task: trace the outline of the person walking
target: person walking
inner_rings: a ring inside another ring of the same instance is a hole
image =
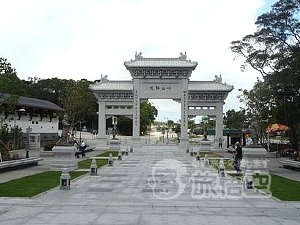
[[[235,145],[236,149],[235,147],[234,158],[234,168],[237,172],[241,172],[240,166],[240,162],[241,162],[243,156],[241,144],[238,142],[237,141]]]
[[[83,158],[85,155],[85,150],[87,146],[86,145],[84,141],[83,140],[79,148],[82,155]]]
[[[219,148],[222,149],[223,142],[222,138],[219,138]]]

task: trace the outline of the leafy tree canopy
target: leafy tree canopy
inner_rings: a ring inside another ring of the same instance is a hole
[[[300,133],[300,128],[299,124],[300,112],[299,106],[300,102],[300,68],[299,64],[300,60],[300,24],[299,20],[300,0],[280,0],[272,6],[270,11],[259,16],[256,22],[257,30],[254,34],[247,35],[240,40],[231,42],[231,50],[245,59],[244,63],[241,67],[242,71],[248,65],[260,72],[264,81],[257,81],[252,90],[248,91],[244,90],[243,95],[249,113],[261,118],[271,114],[273,118],[276,118],[290,127],[290,138],[293,148],[298,149],[298,145]]]

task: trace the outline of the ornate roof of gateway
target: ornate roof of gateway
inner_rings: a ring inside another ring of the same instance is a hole
[[[217,91],[224,92],[229,92],[233,90],[233,86],[228,84],[214,81],[189,81],[188,86],[188,91],[198,92],[199,91],[210,91],[219,92]],[[133,82],[131,81],[105,81],[107,82],[102,82],[96,83],[90,86],[91,90],[100,92],[103,91],[103,92],[110,91],[133,91]]]
[[[127,69],[132,68],[149,68],[153,67],[158,68],[170,68],[168,67],[177,68],[188,68],[195,69],[198,63],[190,60],[187,60],[187,58],[186,54],[184,54],[180,53],[180,57],[178,58],[143,58],[141,53],[137,54],[136,52],[135,59],[136,60],[132,60],[124,62],[124,66],[125,65]]]
[[[133,82],[131,81],[108,81],[108,80],[106,81],[97,83],[90,85],[90,89],[94,91],[133,91]]]
[[[233,90],[233,86],[228,84],[214,81],[189,81],[188,86],[188,90],[191,91],[216,91],[216,92],[220,91],[225,92],[229,92]]]

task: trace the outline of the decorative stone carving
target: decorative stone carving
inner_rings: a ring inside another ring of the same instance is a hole
[[[108,79],[108,75],[105,75],[101,74],[100,83],[108,82],[109,80]]]
[[[212,100],[217,101],[222,100],[225,94],[219,93],[201,93],[195,92],[193,93],[189,93],[189,100]]]
[[[68,122],[69,118],[67,114],[66,113],[63,117],[62,124],[62,130],[61,141],[60,139],[59,144],[64,145],[68,143],[68,135],[70,123]]]
[[[124,92],[118,93],[110,93],[100,92],[102,93],[97,93],[97,97],[100,99],[133,99],[133,93],[128,93]]]
[[[136,61],[138,59],[142,59],[143,57],[142,56],[142,52],[141,52],[137,54],[137,53],[136,51],[135,56]]]
[[[218,83],[222,83],[222,79],[221,75],[217,76],[219,75],[215,75],[215,78],[216,79],[212,80]]]
[[[144,76],[142,77],[151,76],[168,77],[169,77],[188,76],[189,72],[188,70],[182,70],[166,69],[152,70],[154,69],[149,70],[145,69],[141,70],[142,69],[137,69],[132,71],[135,76]]]
[[[178,58],[185,60],[187,59],[187,55],[185,51],[184,55],[181,51],[180,53],[180,57]]]

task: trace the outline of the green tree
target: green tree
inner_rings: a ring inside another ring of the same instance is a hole
[[[196,128],[195,120],[188,120],[188,129],[190,129],[190,133],[192,134],[193,133],[195,128]]]
[[[35,77],[34,78],[30,77],[28,81],[24,81],[26,84],[28,88],[26,93],[28,97],[38,98],[41,99],[49,101],[56,104],[62,107],[61,96],[65,88],[65,86],[66,80],[62,80],[56,77],[55,78],[47,79],[42,79]]]
[[[233,108],[232,110],[228,110],[225,114],[224,119],[224,126],[225,124],[227,128],[232,129],[243,129],[248,128],[248,124],[249,126],[247,119],[246,111],[243,109],[239,111],[235,111]]]
[[[119,134],[130,136],[132,135],[133,121],[133,120],[127,117],[121,116],[119,117],[118,118],[118,126],[117,124]]]
[[[25,93],[25,89],[21,80],[18,78],[16,70],[15,70],[7,60],[8,59],[0,58],[0,93],[8,93],[14,95],[22,95]]]
[[[257,25],[258,30],[253,34],[246,35],[242,40],[234,41],[231,44],[231,50],[239,56],[245,57],[245,61],[241,68],[243,69],[248,65],[260,72],[264,78],[267,74],[272,74],[280,69],[280,63],[292,54],[296,46],[297,49],[300,43],[299,30],[300,25],[298,19],[297,20],[300,3],[298,0],[280,0],[272,6],[272,10],[259,16],[255,24]]]
[[[79,122],[84,120],[84,116],[85,116],[89,108],[89,102],[90,104],[87,86],[86,81],[77,81],[77,82],[73,80],[64,80],[64,88],[61,95],[60,99],[62,103],[63,108],[66,110],[65,113],[68,114],[70,122],[70,128],[73,129],[77,126]]]
[[[148,126],[152,124],[157,116],[158,112],[155,106],[151,105],[151,103],[147,101],[142,101],[140,105],[140,132],[144,134],[146,133],[147,129]]]
[[[271,88],[267,83],[257,79],[257,80],[251,90],[243,90],[242,94],[237,98],[241,99],[239,100],[245,104],[246,108],[243,113],[248,116],[248,121],[258,121],[267,119],[272,113],[272,110],[276,107],[272,89]]]
[[[268,88],[271,92],[269,101],[270,100],[276,109],[269,108],[267,109],[278,113],[273,116],[278,118],[283,115],[282,119],[291,128],[290,135],[290,141],[294,149],[298,149],[299,127],[299,119],[300,115],[299,106],[299,97],[300,93],[299,74],[300,36],[299,37],[300,27],[299,16],[300,4],[300,0],[280,0],[273,5],[270,11],[259,16],[256,22],[258,30],[253,34],[247,35],[240,40],[231,42],[231,50],[239,56],[245,57],[245,61],[241,68],[243,69],[248,65],[260,72],[263,78],[264,86]]]

